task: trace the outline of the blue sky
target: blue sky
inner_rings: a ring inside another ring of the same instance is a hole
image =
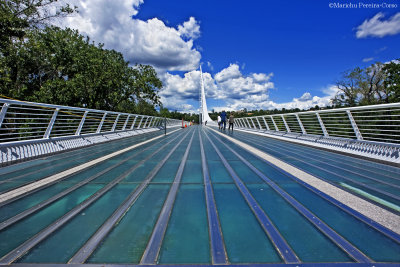
[[[112,48],[122,52],[132,63],[136,62],[154,65],[164,83],[164,88],[161,94],[165,106],[171,109],[193,112],[198,108],[198,94],[199,80],[198,65],[202,63],[207,93],[209,109],[271,108],[294,107],[306,108],[315,104],[325,105],[335,92],[333,87],[335,80],[340,78],[341,72],[358,66],[365,67],[377,61],[386,62],[400,57],[400,1],[392,1],[372,0],[367,2],[372,4],[392,3],[398,5],[391,8],[381,6],[374,8],[360,7],[358,1],[294,0],[279,1],[253,0],[248,1],[224,0],[204,0],[200,1],[180,0],[117,0],[113,1],[99,0],[76,0],[81,11],[78,18],[71,18],[67,26],[77,28],[97,41],[104,42],[107,48]],[[352,4],[354,8],[344,7],[330,8],[329,4]]]

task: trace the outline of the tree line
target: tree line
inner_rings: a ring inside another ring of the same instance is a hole
[[[341,79],[335,82],[338,92],[333,101],[333,105],[338,107],[345,106],[350,106],[367,105],[400,102],[400,59],[397,59],[385,64],[377,62],[368,67],[364,68],[357,67],[343,73]]]
[[[162,83],[153,67],[142,64],[131,66],[119,51],[104,49],[104,44],[96,44],[76,30],[64,29],[50,25],[51,20],[60,19],[78,11],[68,4],[61,5],[59,0],[8,0],[0,2],[0,91],[1,97],[5,96],[20,100],[55,104],[150,115],[159,115],[154,108],[161,103],[158,93],[162,87]],[[56,12],[49,12],[57,7]]]
[[[338,92],[332,99],[332,105],[323,108],[330,109],[344,107],[348,107],[379,104],[395,103],[400,102],[400,58],[387,63],[383,63],[377,62],[365,68],[356,67],[342,73],[341,76],[335,83]],[[317,105],[308,109],[301,110],[298,108],[277,110],[279,109],[267,110],[250,110],[244,109],[236,113],[235,117],[245,117],[267,115],[290,113],[312,110],[318,110],[322,108]],[[211,118],[216,117],[219,113],[213,111],[210,115]]]

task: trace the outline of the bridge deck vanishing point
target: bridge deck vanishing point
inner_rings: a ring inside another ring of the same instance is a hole
[[[166,136],[163,131],[154,131],[36,159],[0,168],[0,264],[20,266],[39,264],[57,264],[69,266],[74,264],[189,265],[253,264],[270,266],[292,263],[296,266],[314,264],[379,266],[400,263],[400,168],[302,145],[257,135],[242,130],[228,131],[219,130],[215,127],[193,126],[183,129],[171,128]]]

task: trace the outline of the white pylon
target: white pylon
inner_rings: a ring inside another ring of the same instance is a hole
[[[206,100],[205,95],[204,83],[201,65],[200,66],[201,83],[200,96],[200,123],[204,125],[207,120],[207,123],[213,123],[213,121],[209,116],[207,108]]]

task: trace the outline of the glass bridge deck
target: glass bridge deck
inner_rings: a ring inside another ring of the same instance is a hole
[[[364,264],[368,266],[384,264],[400,264],[400,239],[399,235],[365,218],[331,198],[299,181],[297,178],[206,128],[194,126],[177,131],[86,168],[0,204],[0,264],[103,264],[164,265],[289,264],[326,264],[339,265]],[[400,168],[377,163],[236,131],[229,135],[332,184],[355,194],[395,214],[400,212]],[[18,188],[109,154],[163,133],[164,132],[145,134],[14,165],[0,169],[0,195]]]

